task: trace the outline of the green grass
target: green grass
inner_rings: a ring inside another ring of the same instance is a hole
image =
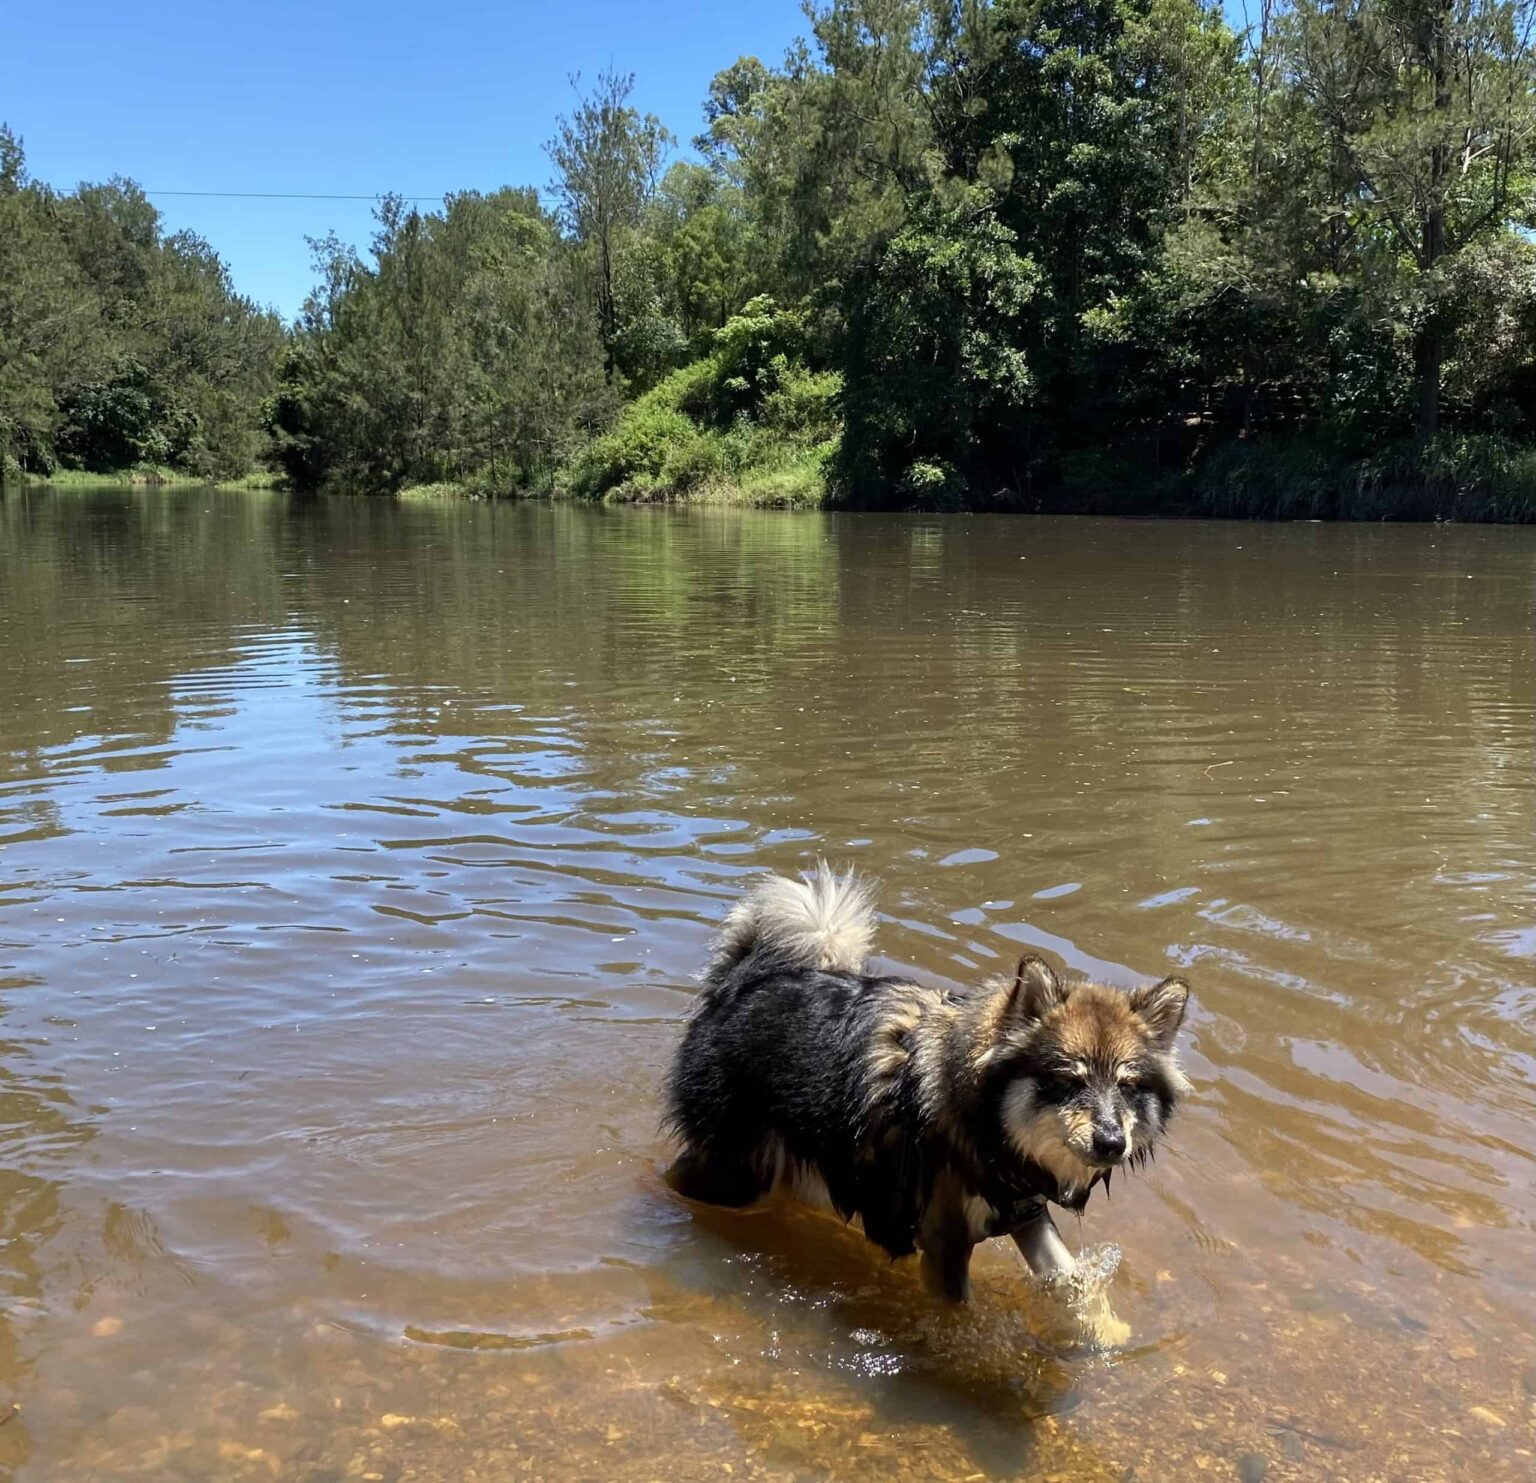
[[[128,469],[100,472],[59,468],[47,475],[8,470],[6,476],[22,485],[62,489],[114,487],[119,488],[178,486],[211,486],[224,490],[256,490],[273,489],[279,487],[279,476],[269,471],[260,471],[229,479],[219,479],[159,465],[141,465]]]
[[[396,497],[403,501],[426,501],[477,497],[479,491],[470,484],[452,481],[438,481],[424,484],[406,485],[399,490]]]
[[[827,453],[825,445],[809,449],[791,450],[784,457],[771,463],[747,468],[738,473],[715,472],[681,490],[664,484],[623,485],[603,495],[604,503],[661,503],[692,506],[724,506],[771,509],[818,509],[826,506],[828,495],[825,468]]]
[[[18,476],[22,484],[61,488],[74,488],[112,486],[124,488],[138,486],[205,483],[209,481],[167,467],[155,466],[139,466],[131,469],[99,472],[85,470],[57,469],[47,475],[23,473]]]
[[[224,491],[244,491],[275,490],[283,487],[282,476],[270,470],[253,472],[237,478],[214,480],[214,487]]]

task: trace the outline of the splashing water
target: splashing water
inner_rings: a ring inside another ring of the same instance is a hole
[[[1074,1342],[1101,1354],[1123,1346],[1131,1336],[1128,1326],[1116,1316],[1110,1303],[1109,1290],[1124,1256],[1118,1243],[1106,1242],[1085,1246],[1077,1253],[1074,1269],[1042,1282],[1030,1274],[1030,1281],[1054,1302],[1062,1316],[1070,1319]]]
[[[1068,1280],[1074,1299],[1104,1292],[1112,1281],[1121,1263],[1123,1254],[1119,1244],[1112,1242],[1104,1242],[1084,1247],[1077,1253],[1075,1270]]]
[[[1130,1338],[1130,1327],[1114,1313],[1109,1297],[1109,1288],[1122,1260],[1122,1250],[1117,1244],[1111,1242],[1092,1245],[1079,1251],[1074,1270],[1059,1280],[1058,1291],[1076,1323],[1081,1339],[1092,1349],[1101,1353],[1122,1347]]]

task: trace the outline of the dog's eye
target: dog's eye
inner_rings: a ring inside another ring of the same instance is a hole
[[[1074,1061],[1070,1067],[1070,1074],[1075,1077],[1081,1079],[1086,1079],[1088,1074],[1088,1068],[1085,1062],[1079,1061]]]
[[[1072,1099],[1081,1089],[1080,1084],[1067,1075],[1047,1073],[1040,1076],[1036,1079],[1037,1094],[1041,1102],[1048,1104],[1062,1104]]]

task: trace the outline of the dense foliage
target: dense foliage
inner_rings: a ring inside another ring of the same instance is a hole
[[[189,233],[164,234],[157,211],[133,183],[122,179],[61,194],[28,178],[21,142],[0,125],[0,465],[46,474],[61,466],[102,472],[149,464],[211,477],[244,474],[267,444],[260,422],[284,331],[279,320],[234,292],[224,265],[206,242]]]
[[[576,264],[534,191],[510,190],[450,197],[441,213],[421,214],[389,199],[381,206],[370,265],[333,238],[314,244],[320,284],[308,300],[280,370],[280,387],[268,410],[282,466],[298,489],[393,490],[408,484],[471,478],[489,488],[516,489],[547,483],[559,461],[611,419],[617,398],[602,374],[602,345]]]
[[[631,104],[631,79],[604,74],[555,126],[550,190],[457,196],[429,215],[386,202],[368,261],[332,240],[318,245],[319,283],[286,350],[266,421],[295,486],[385,491],[427,481],[633,499],[732,491],[775,504],[831,497],[856,506],[1177,509],[1249,514],[1536,516],[1536,249],[1530,236],[1536,123],[1535,0],[1260,0],[1253,28],[1235,35],[1214,0],[830,0],[777,68],[742,57],[711,82],[692,155],[667,165],[674,140]],[[147,357],[124,357],[104,376],[55,375],[49,447],[99,459],[146,418],[160,426],[163,374]],[[34,302],[74,292],[75,267],[28,248]],[[64,339],[45,352],[72,369],[75,353]]]
[[[781,312],[770,298],[753,299],[713,335],[710,352],[671,374],[624,408],[612,429],[591,441],[570,461],[564,480],[572,493],[589,497],[618,492],[632,498],[718,492],[755,503],[786,506],[820,502],[826,462],[837,449],[837,399],[842,383],[836,372],[813,372],[805,366],[807,335],[802,317]]]

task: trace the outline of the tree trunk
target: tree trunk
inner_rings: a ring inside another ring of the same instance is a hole
[[[613,284],[613,266],[608,233],[605,226],[599,233],[600,262],[599,313],[604,352],[604,371],[606,384],[612,385],[616,366],[614,348],[616,337],[616,309]]]
[[[1255,57],[1255,79],[1256,99],[1255,126],[1253,142],[1252,179],[1257,182],[1261,172],[1265,106],[1267,45],[1274,0],[1262,0],[1260,9],[1259,36]]]

